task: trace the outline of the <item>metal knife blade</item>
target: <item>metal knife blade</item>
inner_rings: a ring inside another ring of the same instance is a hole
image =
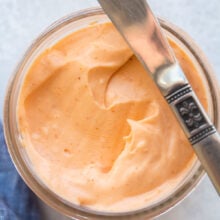
[[[132,49],[133,51],[147,71],[149,72],[160,88],[161,92],[165,95],[167,95],[173,90],[175,90],[176,86],[184,85],[188,82],[181,70],[180,70],[174,55],[166,39],[162,33],[159,23],[153,14],[146,1],[144,0],[99,0],[100,4],[107,13],[113,23]]]

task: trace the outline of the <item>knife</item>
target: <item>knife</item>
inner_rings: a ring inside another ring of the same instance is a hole
[[[219,134],[204,110],[176,59],[174,54],[166,38],[163,33],[159,23],[150,8],[146,0],[98,0],[103,9],[109,17],[112,22],[125,40],[144,67],[151,76],[176,117],[204,168],[206,171],[219,195],[220,195],[220,138]]]

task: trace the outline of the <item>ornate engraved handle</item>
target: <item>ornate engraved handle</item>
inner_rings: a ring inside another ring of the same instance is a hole
[[[211,122],[204,111],[190,85],[186,84],[181,86],[171,93],[165,96],[165,97],[171,108],[174,112],[185,132],[196,153],[204,168],[208,174],[216,189],[220,195],[220,136]]]

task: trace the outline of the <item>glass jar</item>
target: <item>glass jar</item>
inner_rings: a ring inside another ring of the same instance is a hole
[[[204,175],[202,167],[198,160],[194,164],[184,179],[172,193],[163,200],[144,208],[135,211],[120,213],[111,213],[96,211],[81,207],[64,200],[49,189],[38,177],[34,171],[22,144],[22,140],[19,134],[16,115],[16,109],[19,93],[22,83],[24,77],[34,60],[47,48],[53,45],[65,36],[90,24],[95,22],[99,23],[108,22],[108,18],[100,8],[94,8],[74,13],[61,19],[53,24],[33,42],[19,64],[9,84],[5,99],[4,112],[4,129],[7,145],[12,159],[18,171],[25,182],[35,193],[39,197],[47,204],[63,214],[76,219],[124,219],[128,220],[133,219],[142,219],[151,218],[160,215],[175,205],[182,200],[193,190]],[[218,114],[220,110],[220,102],[217,83],[209,64],[206,58],[201,51],[187,34],[177,27],[167,21],[160,19],[161,25],[168,37],[178,44],[186,53],[190,58],[201,76],[205,84],[207,93],[209,100],[209,115],[217,128],[220,129],[220,124]]]

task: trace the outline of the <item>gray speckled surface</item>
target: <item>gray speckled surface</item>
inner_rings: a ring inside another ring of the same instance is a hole
[[[34,38],[50,24],[61,17],[71,12],[92,6],[96,6],[99,4],[94,0],[30,0],[0,0],[0,108],[2,109],[4,94],[7,82],[15,67],[25,50]],[[191,35],[194,40],[198,43],[209,59],[216,73],[218,79],[220,80],[220,33],[219,29],[220,25],[220,0],[214,0],[208,1],[204,0],[150,0],[148,0],[156,14],[171,21],[182,28]],[[193,193],[169,212],[158,218],[160,220],[220,220],[220,201],[211,184],[206,176]],[[41,211],[43,215],[42,219],[53,220],[61,220],[68,219],[43,205]]]

